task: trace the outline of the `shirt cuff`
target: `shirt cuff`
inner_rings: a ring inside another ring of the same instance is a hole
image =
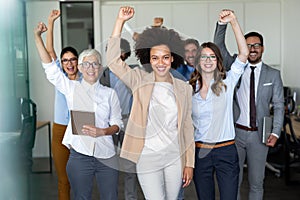
[[[48,63],[44,63],[42,62],[43,69],[44,67],[46,69],[48,67],[49,67],[53,65],[56,65],[56,63],[53,59],[52,62]]]
[[[227,25],[227,23],[219,21],[218,20],[218,24],[221,25]]]
[[[270,134],[274,136],[278,139],[279,137],[277,134],[273,133]]]

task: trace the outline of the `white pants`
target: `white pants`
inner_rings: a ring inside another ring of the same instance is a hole
[[[182,177],[181,162],[180,158],[168,165],[161,168],[156,168],[156,170],[152,170],[145,172],[143,166],[145,166],[148,159],[142,160],[138,163],[137,168],[137,173],[138,179],[144,194],[145,200],[176,200],[181,186],[182,186]],[[163,163],[165,160],[160,160],[159,164]],[[148,165],[153,165],[153,162],[148,162]]]

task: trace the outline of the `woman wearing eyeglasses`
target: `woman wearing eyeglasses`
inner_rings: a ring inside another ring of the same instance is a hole
[[[195,62],[196,69],[191,78],[190,83],[193,87],[194,92],[193,99],[192,116],[195,129],[195,135],[196,151],[195,158],[194,181],[196,188],[198,199],[203,200],[210,200],[215,199],[215,191],[214,176],[216,175],[220,193],[220,199],[225,200],[233,200],[237,199],[239,169],[238,154],[234,143],[235,133],[234,129],[232,105],[233,101],[233,94],[235,86],[244,70],[249,52],[243,33],[233,12],[223,11],[219,14],[222,22],[231,24],[236,40],[239,52],[238,56],[232,65],[231,70],[226,73],[222,63],[222,57],[219,49],[214,43],[208,42],[202,44],[196,57]]]
[[[82,74],[82,81],[76,81],[68,79],[57,65],[52,59],[45,47],[40,34],[48,30],[44,23],[39,23],[35,29],[34,33],[36,46],[48,79],[59,91],[65,95],[69,111],[74,111],[87,112],[92,113],[90,117],[96,120],[88,122],[82,126],[78,126],[79,122],[86,117],[79,117],[78,121],[73,117],[69,122],[62,143],[71,150],[67,166],[67,172],[70,183],[75,199],[91,199],[94,177],[96,178],[98,189],[100,193],[100,199],[109,200],[117,200],[118,182],[118,177],[116,153],[111,135],[117,133],[123,124],[121,118],[121,111],[118,98],[114,90],[104,86],[99,83],[99,77],[102,72],[103,68],[101,64],[101,55],[97,50],[93,49],[84,50],[79,56],[78,63],[78,69]],[[76,131],[80,134],[75,134]]]
[[[68,148],[62,144],[62,142],[68,123],[70,119],[70,115],[65,97],[59,90],[55,89],[54,117],[54,120],[52,128],[52,143],[51,141],[53,158],[58,179],[58,196],[59,200],[70,200],[70,186],[69,181],[67,176],[66,167],[70,152]],[[48,29],[46,37],[46,46],[47,50],[52,58],[62,69],[66,76],[71,80],[80,80],[80,74],[77,67],[78,63],[78,54],[76,50],[72,47],[67,47],[63,48],[60,54],[60,63],[53,46],[53,33],[54,23],[56,19],[60,17],[60,10],[52,10],[48,18]]]

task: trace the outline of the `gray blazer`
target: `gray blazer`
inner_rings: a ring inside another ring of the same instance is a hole
[[[261,69],[257,91],[256,104],[256,109],[258,126],[258,130],[260,137],[262,137],[263,119],[264,116],[270,116],[270,105],[272,105],[274,110],[273,122],[273,126],[272,133],[275,133],[279,137],[281,132],[284,116],[284,101],[283,84],[281,78],[280,71],[272,68],[263,62]],[[214,43],[220,48],[223,59],[223,63],[226,68],[226,70],[230,69],[231,64],[233,63],[237,55],[230,55],[230,54],[225,44],[225,36],[227,25],[221,25],[217,23],[216,30],[214,36]],[[241,111],[236,97],[234,97],[234,103],[233,107],[234,111],[234,120],[237,120]],[[240,87],[240,80],[237,85],[236,90]]]

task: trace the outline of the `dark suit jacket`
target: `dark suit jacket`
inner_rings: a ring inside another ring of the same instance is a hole
[[[263,119],[264,116],[270,116],[270,105],[272,105],[274,109],[273,126],[272,133],[275,133],[279,137],[281,132],[284,116],[284,103],[283,86],[279,70],[274,69],[263,62],[260,74],[259,81],[257,89],[256,106],[257,119],[258,125],[258,132],[260,133],[260,137],[262,137]],[[226,69],[230,69],[230,67],[237,55],[230,55],[230,54],[225,44],[225,34],[227,25],[221,25],[217,23],[217,25],[214,37],[214,43],[220,48],[223,59],[223,63]],[[235,121],[237,120],[241,111],[236,97],[235,96],[233,105],[234,111],[234,117]],[[236,89],[238,89],[240,84],[240,80],[239,82]]]

